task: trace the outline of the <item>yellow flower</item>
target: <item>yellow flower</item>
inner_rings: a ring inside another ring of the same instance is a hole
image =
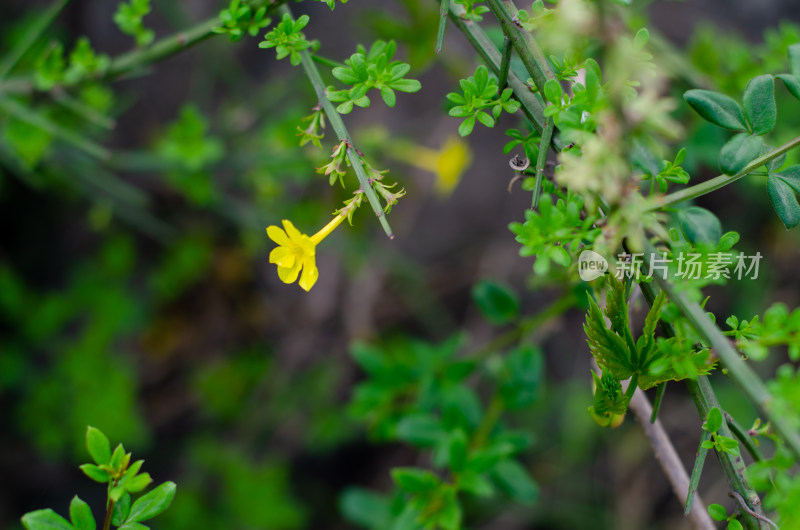
[[[460,138],[454,136],[447,139],[443,147],[438,151],[422,146],[407,143],[399,145],[395,144],[397,157],[418,168],[434,173],[436,177],[434,188],[440,196],[449,196],[458,184],[465,170],[470,167],[472,160],[472,154],[467,143]]]
[[[266,230],[268,236],[279,246],[271,251],[268,262],[276,264],[279,277],[285,284],[293,283],[300,275],[299,284],[304,290],[309,291],[317,281],[319,275],[315,258],[316,246],[344,220],[345,216],[339,214],[321,230],[310,237],[302,233],[288,220],[282,220],[283,229],[277,226],[269,226]]]

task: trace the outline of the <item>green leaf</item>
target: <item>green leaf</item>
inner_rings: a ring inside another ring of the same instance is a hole
[[[449,468],[454,472],[457,473],[463,470],[466,464],[467,458],[467,439],[464,433],[461,429],[458,429],[452,433],[447,449],[447,460]]]
[[[131,505],[131,496],[128,492],[124,492],[120,498],[115,504],[112,514],[112,524],[116,526],[122,525],[129,516]]]
[[[545,84],[544,89],[545,96],[550,102],[559,107],[561,107],[562,103],[562,98],[563,92],[560,84],[557,80],[553,79],[549,79]]]
[[[694,206],[678,211],[678,220],[681,230],[686,238],[693,243],[715,244],[719,242],[722,232],[720,221],[713,213],[706,209],[699,207]]]
[[[24,527],[30,530],[75,530],[75,527],[66,520],[51,509],[42,509],[25,514],[21,520]]]
[[[727,514],[726,510],[722,505],[718,504],[712,504],[708,506],[708,512],[711,517],[715,520],[719,521],[723,521],[727,519]]]
[[[494,489],[490,481],[482,475],[469,470],[466,470],[459,475],[459,485],[460,489],[474,495],[484,497],[488,497],[494,495]]]
[[[761,137],[741,133],[731,138],[720,150],[719,161],[720,168],[725,174],[734,175],[738,173],[760,154],[763,145],[763,141]]]
[[[359,488],[350,488],[344,492],[339,501],[340,510],[348,520],[361,526],[369,528],[385,527],[391,516],[391,511],[389,502],[383,495],[367,490]]]
[[[745,89],[743,100],[744,111],[749,122],[752,127],[752,133],[758,135],[767,134],[775,127],[777,116],[774,88],[774,78],[770,75],[766,74],[751,78]]]
[[[108,438],[98,429],[88,425],[86,435],[86,445],[89,453],[97,465],[104,465],[109,463],[111,459],[111,447]]]
[[[742,525],[738,520],[734,519],[733,519],[728,522],[727,530],[743,530],[743,526]]]
[[[390,83],[390,87],[398,91],[409,93],[418,92],[421,88],[421,84],[418,80],[406,79],[401,79]]]
[[[456,495],[449,495],[446,499],[439,513],[438,522],[441,527],[445,530],[458,530],[462,528],[461,524],[463,515],[461,505]]]
[[[539,496],[539,488],[524,468],[516,461],[511,459],[507,459],[499,462],[492,470],[492,475],[502,489],[513,499],[523,504],[529,504],[537,500]]]
[[[421,447],[429,447],[434,445],[444,438],[448,432],[442,426],[440,420],[429,414],[416,414],[403,417],[397,425],[395,431],[395,436],[399,439]]]
[[[795,192],[800,193],[800,165],[792,165],[782,170],[775,175],[795,190]]]
[[[153,518],[167,509],[175,496],[176,486],[174,482],[165,482],[150,492],[137,499],[132,506],[126,523],[144,521]]]
[[[435,490],[440,483],[439,478],[430,471],[416,468],[398,468],[392,469],[391,474],[393,481],[403,490],[415,494],[422,494],[429,493]]]
[[[383,87],[379,90],[381,91],[381,95],[383,99],[387,106],[391,108],[395,106],[396,101],[396,97],[394,92],[391,88],[387,87]]]
[[[472,289],[471,293],[473,300],[481,313],[485,317],[492,323],[498,325],[509,323],[518,317],[520,305],[518,296],[507,286],[501,283],[490,280],[480,280]]]
[[[84,464],[78,467],[91,479],[97,482],[103,483],[108,481],[110,477],[109,473],[104,470],[93,464]]]
[[[709,412],[707,416],[706,421],[703,427],[706,430],[711,433],[715,433],[721,428],[723,421],[723,415],[721,411],[718,407],[713,407]]]
[[[467,136],[471,133],[474,128],[475,122],[475,116],[470,116],[461,123],[458,130],[460,136]]]
[[[76,495],[71,501],[69,510],[72,523],[77,530],[95,530],[96,526],[96,523],[92,513],[90,507]]]
[[[795,75],[787,74],[780,74],[775,77],[781,80],[784,84],[786,88],[795,98],[800,99],[800,77]]]
[[[143,473],[143,474],[134,476],[125,483],[124,488],[127,492],[138,493],[144,490],[149,486],[152,481],[152,479],[148,473]]]
[[[800,77],[800,43],[789,45],[788,50],[788,55],[790,67],[790,72],[795,76]]]
[[[489,128],[493,128],[495,124],[495,120],[490,116],[484,112],[478,112],[476,116],[478,121],[485,126]]]
[[[710,122],[721,127],[734,130],[742,130],[747,129],[744,113],[740,105],[730,97],[723,94],[707,90],[697,89],[687,91],[684,95],[684,99],[701,117]]]
[[[795,192],[789,184],[780,178],[778,174],[773,174],[768,177],[767,184],[767,189],[771,203],[777,214],[787,229],[791,229],[800,224],[800,207]]]

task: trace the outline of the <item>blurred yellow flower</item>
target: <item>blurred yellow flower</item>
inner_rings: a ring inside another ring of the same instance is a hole
[[[345,215],[338,215],[322,229],[311,237],[302,233],[288,220],[282,220],[283,229],[277,226],[269,226],[266,230],[268,236],[279,246],[271,251],[268,262],[276,264],[279,277],[285,284],[293,283],[300,275],[299,284],[304,290],[309,291],[317,281],[319,274],[316,264],[315,256],[316,246],[344,220]]]
[[[432,172],[437,176],[433,187],[440,196],[449,196],[458,184],[464,172],[470,167],[472,160],[472,154],[467,143],[458,137],[453,136],[447,139],[443,147],[438,151],[425,147],[416,145],[410,146],[403,154],[405,160],[410,164],[421,169]]]

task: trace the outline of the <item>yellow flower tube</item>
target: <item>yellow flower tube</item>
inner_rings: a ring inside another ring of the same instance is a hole
[[[266,229],[267,235],[279,246],[271,251],[269,258],[270,263],[276,264],[279,277],[286,284],[292,283],[299,278],[298,285],[308,292],[317,281],[319,274],[316,264],[315,254],[316,246],[336,228],[344,219],[345,215],[338,215],[322,229],[312,236],[301,233],[289,220],[282,220],[283,228],[273,225]]]

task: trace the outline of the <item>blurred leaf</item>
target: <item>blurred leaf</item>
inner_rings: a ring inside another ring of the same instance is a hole
[[[349,488],[344,492],[340,498],[340,510],[347,519],[359,525],[369,528],[384,527],[387,523],[391,514],[388,500],[382,495],[371,491],[359,488]]]
[[[472,297],[481,313],[493,324],[502,324],[509,323],[517,317],[519,312],[519,300],[516,294],[507,286],[498,282],[490,280],[482,280],[475,285],[472,290]]]
[[[538,499],[539,495],[539,488],[527,472],[517,461],[510,459],[506,459],[498,463],[492,470],[492,474],[499,485],[510,497],[518,502],[525,504],[531,503]]]
[[[75,530],[75,527],[66,520],[51,509],[43,509],[25,514],[22,518],[22,523],[25,528],[31,530]]]
[[[678,220],[681,230],[686,238],[693,243],[716,244],[720,239],[722,232],[720,221],[712,212],[703,208],[694,206],[678,211]]]

